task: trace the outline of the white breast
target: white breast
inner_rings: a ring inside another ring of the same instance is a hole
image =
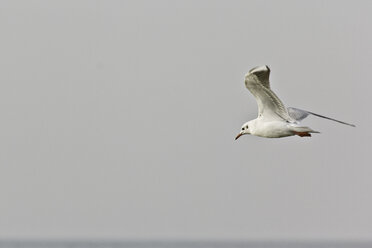
[[[269,122],[258,119],[256,119],[255,125],[252,126],[251,134],[257,136],[271,138],[277,138],[290,136],[294,135],[292,131],[291,131],[288,123],[281,121],[271,121]]]

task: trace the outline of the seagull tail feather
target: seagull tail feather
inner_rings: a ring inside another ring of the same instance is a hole
[[[314,133],[321,133],[318,131],[312,130],[311,128],[303,126],[298,126],[296,127],[292,127],[292,130],[296,132],[300,132],[303,133],[301,132]]]

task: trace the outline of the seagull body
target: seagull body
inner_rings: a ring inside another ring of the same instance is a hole
[[[354,125],[321,115],[307,111],[292,107],[286,108],[282,102],[271,89],[269,80],[270,70],[268,66],[260,66],[252,69],[245,75],[245,85],[255,98],[258,106],[258,117],[255,119],[244,123],[240,132],[237,136],[236,139],[243,135],[248,134],[269,138],[278,138],[297,135],[301,137],[311,137],[311,133],[320,133],[315,131],[308,127],[300,125],[300,121],[307,117],[308,115],[312,115],[334,121],[351,126],[355,126]]]

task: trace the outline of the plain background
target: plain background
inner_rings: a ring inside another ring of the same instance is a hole
[[[0,128],[0,238],[228,239],[371,239],[372,215],[371,117],[372,1],[37,1],[1,1],[0,8]],[[271,66],[271,86],[287,105],[301,108],[356,124],[356,128],[312,117],[303,122],[322,133],[311,138],[292,137],[280,139],[270,139],[248,136],[233,141],[243,123],[257,116],[257,107],[254,99],[244,86],[244,74],[253,67],[265,64]]]

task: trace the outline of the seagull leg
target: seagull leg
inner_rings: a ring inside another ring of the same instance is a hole
[[[294,131],[294,134],[299,136],[302,137],[311,137],[311,134],[308,132],[300,132]]]

